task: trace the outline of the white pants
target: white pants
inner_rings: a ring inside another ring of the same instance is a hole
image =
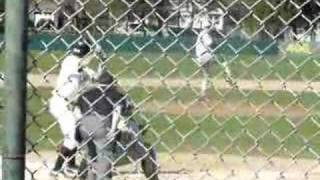
[[[215,57],[211,54],[209,53],[206,53],[202,54],[203,55],[197,57],[195,60],[198,65],[201,66],[205,64],[214,58]]]
[[[75,138],[76,128],[76,123],[77,119],[73,111],[69,110],[68,107],[68,102],[63,99],[63,98],[56,95],[54,95],[49,101],[49,111],[57,121],[60,127],[62,133],[64,137],[63,145],[67,148],[71,150],[77,147],[78,143]]]

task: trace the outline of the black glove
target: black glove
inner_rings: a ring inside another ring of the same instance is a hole
[[[128,99],[126,99],[123,104],[121,114],[123,116],[128,116],[132,115],[134,108],[134,106],[132,102]]]

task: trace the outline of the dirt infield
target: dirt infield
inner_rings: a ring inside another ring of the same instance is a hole
[[[144,103],[142,109],[143,111],[150,112],[158,112],[160,110],[168,114],[178,114],[189,113],[195,115],[203,115],[209,113],[222,117],[236,115],[258,115],[263,117],[287,115],[290,119],[302,119],[308,115],[314,114],[316,112],[309,111],[297,105],[292,105],[284,109],[274,105],[255,106],[236,102],[226,102],[220,103],[210,99],[210,103],[199,102],[182,106],[179,104],[174,102],[164,105],[164,104],[160,107],[150,103]],[[261,82],[252,80],[238,80],[237,83],[239,90],[255,90],[274,91],[315,92],[320,92],[320,82],[314,82],[292,81],[285,82],[278,80],[266,80]],[[200,88],[201,84],[201,79],[192,79],[188,80],[180,79],[174,79],[172,78],[163,80],[155,78],[143,78],[139,79],[129,78],[124,79],[119,79],[119,84],[124,87],[129,88],[136,86],[145,87],[158,87],[162,86],[175,87],[187,87]],[[43,76],[35,74],[29,74],[28,79],[32,86],[39,87],[49,88],[53,87],[56,80],[56,75]],[[232,88],[224,79],[213,79],[215,88],[220,89],[228,89]]]
[[[261,81],[249,80],[237,80],[237,84],[240,90],[254,90],[277,91],[290,91],[303,92],[301,91],[310,92],[320,92],[320,82],[314,82],[292,81],[268,80]],[[126,87],[136,86],[151,87],[167,86],[172,87],[184,87],[182,86],[189,87],[187,86],[199,88],[201,85],[201,79],[185,79],[171,78],[167,79],[151,78],[142,78],[138,79],[134,78],[127,78],[125,79],[119,79],[119,84]],[[43,76],[35,74],[28,74],[28,80],[33,86],[38,87],[53,87],[56,80],[56,75]],[[220,89],[228,89],[233,88],[225,80],[221,79],[211,79],[214,83],[215,88]]]
[[[221,156],[217,154],[204,154],[172,153],[171,155],[167,154],[159,154],[160,164],[160,179],[173,180],[249,180],[253,179],[262,180],[278,180],[282,179],[291,180],[316,180],[320,179],[320,164],[315,160],[298,159],[294,160],[279,158],[257,157],[244,157],[228,155]],[[54,179],[47,176],[51,167],[55,156],[55,152],[39,152],[39,154],[32,153],[27,155],[27,164],[28,170],[26,171],[27,179],[31,179],[30,174],[35,178],[33,179],[46,180]],[[143,180],[144,178],[140,171],[141,170],[131,166],[125,166],[116,168],[116,173],[115,180]],[[63,180],[67,179],[62,176],[57,179]]]
[[[211,101],[209,102],[197,102],[190,104],[184,104],[173,102],[167,103],[169,104],[163,103],[144,103],[143,106],[142,111],[146,112],[165,113],[165,114],[180,115],[184,114],[187,115],[199,116],[211,114],[218,117],[229,117],[237,115],[238,116],[249,116],[272,117],[279,117],[285,115],[289,118],[293,120],[302,120],[309,115],[317,114],[316,110],[308,111],[300,106],[295,105],[288,107],[284,110],[275,105],[269,104],[262,106],[256,106],[242,103],[238,102],[217,102]]]
[[[302,119],[308,115],[316,113],[312,111],[308,111],[300,106],[296,105],[292,105],[289,107],[283,108],[279,108],[279,106],[269,104],[261,106],[257,106],[236,102],[216,102],[211,99],[210,103],[206,102],[200,102],[182,105],[171,101],[169,104],[163,104],[159,107],[151,103],[144,103],[142,109],[143,111],[150,112],[159,112],[159,109],[168,114],[178,114],[189,113],[195,115],[202,115],[210,113],[214,115],[222,117],[236,115],[256,115],[264,117],[286,115],[293,120],[298,119]],[[314,92],[316,93],[320,91],[320,82],[314,82],[292,81],[285,82],[278,80],[268,80],[259,82],[252,80],[238,80],[237,83],[239,87],[239,90],[253,90],[276,91]],[[163,80],[154,78],[143,78],[139,79],[129,78],[124,79],[119,79],[119,85],[129,88],[134,86],[151,87],[169,86],[170,87],[187,87],[200,88],[201,83],[201,79],[193,79],[189,80],[179,79],[172,79],[172,78]],[[31,84],[36,87],[42,87],[49,88],[53,87],[56,80],[56,75],[43,76],[34,74],[29,74],[28,79]],[[213,79],[215,88],[220,89],[228,89],[232,88],[224,79]]]
[[[289,159],[274,157],[264,157],[223,155],[215,154],[206,154],[176,153],[174,152],[170,154],[164,153],[159,154],[160,166],[160,179],[171,180],[316,180],[320,179],[320,165],[319,160],[297,159]],[[202,115],[210,113],[217,116],[249,115],[274,116],[286,114],[293,119],[299,119],[316,112],[308,112],[304,109],[298,106],[291,106],[283,112],[279,107],[272,105],[266,105],[262,107],[258,107],[251,105],[242,104],[241,102],[220,102],[210,101],[210,103],[206,102],[195,102],[192,104],[182,105],[176,102],[171,102],[166,105],[160,103],[160,107],[149,102],[143,103],[142,111],[149,112],[158,112],[159,110],[168,114],[183,114]],[[258,90],[275,91],[318,92],[320,89],[320,82],[309,83],[297,81],[282,82],[278,80],[267,80],[260,83],[253,80],[239,80],[238,85],[240,90]],[[53,164],[55,153],[54,151],[42,151],[37,154],[31,153],[27,155],[27,164],[26,179],[33,179],[46,180],[55,179],[48,176],[49,171]],[[168,86],[174,87],[189,86],[199,88],[201,84],[201,79],[195,79],[188,81],[181,79],[171,79],[163,80],[152,78],[136,79],[120,79],[119,82],[122,86],[128,87],[137,86],[151,87]],[[116,169],[118,174],[114,179],[117,180],[143,180],[144,178],[140,170],[134,167],[123,166]],[[51,88],[54,84],[56,76],[48,76],[45,82],[44,76],[30,74],[27,78],[33,86],[40,87]],[[223,80],[213,80],[216,89],[228,89],[232,87]],[[66,178],[60,177],[61,180]]]

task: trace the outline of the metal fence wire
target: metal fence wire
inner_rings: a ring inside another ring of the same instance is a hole
[[[28,68],[26,142],[26,179],[107,179],[111,179],[225,180],[313,180],[320,179],[320,120],[319,116],[320,64],[320,1],[316,0],[63,0],[30,0],[28,14]],[[0,132],[5,128],[0,126]]]

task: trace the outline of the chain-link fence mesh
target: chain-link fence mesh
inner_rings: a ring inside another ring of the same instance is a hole
[[[29,0],[29,29],[27,120],[27,152],[26,177],[33,179],[51,179],[50,174],[57,156],[57,148],[64,140],[58,122],[49,112],[49,103],[62,63],[70,54],[70,49],[79,41],[85,40],[91,48],[89,67],[95,70],[97,66],[102,67],[112,75],[134,106],[132,113],[119,119],[138,125],[138,133],[141,139],[144,155],[137,159],[131,157],[129,151],[131,144],[136,145],[136,137],[124,143],[118,138],[113,139],[117,145],[106,145],[113,157],[111,170],[115,179],[145,179],[140,165],[153,147],[158,159],[152,158],[157,167],[159,179],[200,180],[247,180],[252,179],[275,180],[281,179],[296,180],[320,178],[320,142],[319,97],[320,83],[319,62],[320,36],[319,32],[320,4],[318,0],[92,0]],[[80,164],[81,159],[86,158],[86,152],[80,149],[76,154],[76,165]],[[123,133],[130,126],[126,124],[119,130]],[[103,62],[100,55],[105,53]],[[63,179],[63,175],[54,178]],[[97,54],[97,47],[101,48]],[[0,19],[3,23],[3,14]]]

